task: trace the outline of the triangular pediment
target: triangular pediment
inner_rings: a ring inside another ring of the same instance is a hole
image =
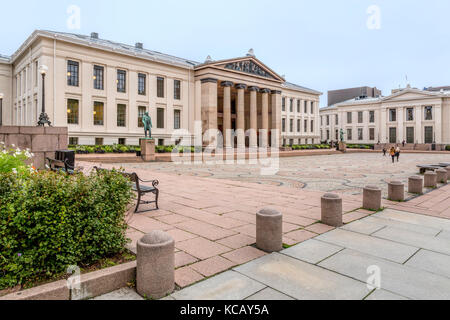
[[[197,67],[196,69],[211,67],[225,70],[264,78],[280,82],[286,81],[280,76],[261,62],[257,58],[250,56],[240,58],[217,61],[206,63]]]
[[[415,89],[408,89],[401,91],[387,97],[383,98],[383,102],[395,101],[412,100],[416,100],[434,98],[439,97],[439,94],[438,94],[434,92],[429,92],[421,90]]]

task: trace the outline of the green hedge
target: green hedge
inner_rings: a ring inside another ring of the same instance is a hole
[[[313,145],[295,145],[291,146],[293,150],[306,150],[323,149],[330,149],[330,146],[326,144],[315,144]]]
[[[44,172],[29,174],[18,174],[10,173],[0,174],[0,289],[26,284],[41,279],[49,279],[65,273],[69,265],[85,266],[106,257],[120,253],[124,250],[127,240],[125,234],[127,226],[124,218],[127,207],[132,198],[131,186],[129,181],[117,172],[108,172],[86,176],[82,174],[70,176],[60,173]]]
[[[367,150],[374,149],[374,145],[370,144],[348,144],[347,147],[349,149],[365,149]]]
[[[140,151],[140,147],[136,146],[129,146],[114,144],[116,145],[101,145],[95,146],[81,145],[71,145],[70,144],[69,149],[74,151],[78,154],[82,154],[105,153],[136,153],[136,151]]]
[[[446,151],[450,151],[450,145],[447,145],[446,147]]]

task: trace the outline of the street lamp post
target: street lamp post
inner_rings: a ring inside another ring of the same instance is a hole
[[[47,70],[48,72],[48,67],[44,65],[41,65],[39,69],[40,74],[41,72],[42,78],[42,111],[39,118],[38,126],[45,126],[45,124],[48,124],[48,126],[52,126],[48,116],[45,111],[45,77]]]
[[[4,95],[3,93],[0,93],[0,126],[2,126],[2,107]]]

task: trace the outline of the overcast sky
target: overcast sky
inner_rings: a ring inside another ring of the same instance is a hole
[[[120,0],[22,0],[2,2],[0,54],[11,55],[35,29],[42,29],[87,34],[93,31],[98,32],[102,38],[129,44],[142,41],[146,48],[202,62],[210,54],[214,60],[243,56],[253,47],[257,57],[289,81],[324,92],[320,102],[323,107],[327,102],[326,92],[330,90],[367,85],[382,89],[384,95],[388,95],[391,89],[406,86],[406,75],[413,87],[450,85],[450,18],[450,1],[446,0],[309,0],[228,0],[224,1],[208,0]],[[74,5],[80,9],[79,26],[76,11],[67,11]]]

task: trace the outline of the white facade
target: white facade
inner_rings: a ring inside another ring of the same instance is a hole
[[[356,99],[334,105],[320,110],[321,132],[321,141],[339,141],[339,131],[343,128],[345,135],[345,142],[353,144],[390,144],[396,144],[404,142],[408,144],[430,144],[434,143],[443,145],[450,144],[450,91],[432,92],[410,88],[406,88],[387,97],[360,99]]]

